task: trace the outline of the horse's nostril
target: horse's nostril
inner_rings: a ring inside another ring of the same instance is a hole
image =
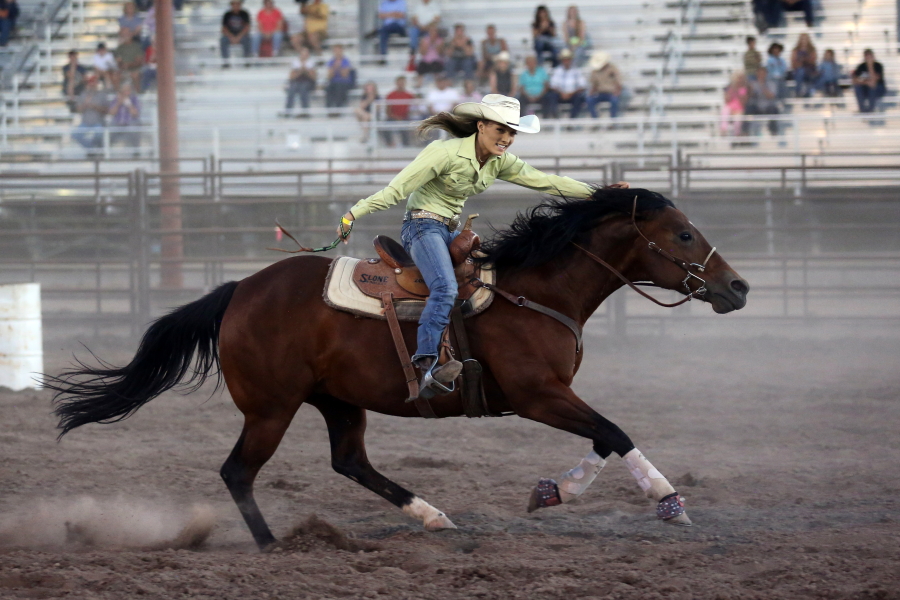
[[[749,292],[749,286],[746,281],[740,279],[736,279],[731,282],[730,286],[736,293],[744,295]]]

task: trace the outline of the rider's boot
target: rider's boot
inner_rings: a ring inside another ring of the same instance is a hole
[[[416,365],[422,373],[422,377],[420,381],[420,397],[427,399],[437,394],[446,394],[454,391],[453,383],[461,373],[463,367],[461,362],[451,359],[442,364],[438,364],[434,358],[426,356],[418,359]]]

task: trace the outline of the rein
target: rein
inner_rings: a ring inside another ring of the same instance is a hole
[[[299,248],[295,250],[288,250],[277,248],[266,248],[270,250],[293,254],[306,252],[313,253],[323,252],[331,250],[338,246],[340,242],[349,236],[353,226],[353,222],[351,222],[346,232],[343,227],[343,223],[340,224],[341,233],[330,245],[318,248],[309,248],[304,246],[276,220],[276,225],[279,230],[290,239],[296,243]]]

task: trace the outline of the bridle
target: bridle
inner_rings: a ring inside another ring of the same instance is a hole
[[[712,248],[704,260],[702,264],[688,262],[670,253],[648,238],[641,230],[636,221],[637,196],[635,195],[631,217],[632,223],[640,236],[647,242],[648,248],[681,268],[686,274],[682,284],[686,290],[684,299],[674,303],[663,303],[642,290],[638,286],[662,287],[649,282],[632,282],[614,267],[602,259],[575,242],[572,242],[574,246],[583,252],[593,260],[609,270],[627,285],[642,296],[663,307],[673,308],[690,301],[695,297],[702,300],[707,292],[706,281],[693,271],[704,273],[709,260],[716,251],[716,247]],[[699,287],[695,290],[691,290],[689,282],[693,279],[699,281]]]

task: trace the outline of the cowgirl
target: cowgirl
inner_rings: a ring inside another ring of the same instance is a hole
[[[439,343],[458,293],[449,247],[455,236],[460,214],[468,197],[482,192],[498,178],[537,191],[574,198],[588,198],[593,190],[591,186],[567,177],[546,174],[530,166],[508,151],[518,132],[535,133],[541,129],[537,116],[520,116],[520,104],[517,99],[497,94],[489,94],[480,103],[472,102],[457,105],[451,113],[442,112],[423,121],[419,128],[420,134],[442,129],[454,137],[432,142],[382,190],[357,203],[343,217],[337,232],[347,241],[347,228],[353,220],[373,212],[389,208],[407,198],[407,211],[404,217],[401,238],[403,245],[421,272],[431,293],[419,321],[416,354],[411,358],[423,374],[421,388],[426,394],[434,381],[443,384],[454,381],[463,367],[459,361],[453,360],[437,366]],[[628,187],[624,182],[616,187]]]

